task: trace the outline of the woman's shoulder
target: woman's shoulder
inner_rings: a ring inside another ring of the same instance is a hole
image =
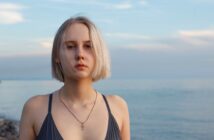
[[[37,116],[37,114],[39,114],[43,113],[47,110],[48,106],[48,95],[50,94],[45,94],[47,95],[38,95],[30,97],[24,104],[23,109],[23,110],[22,114],[25,115],[30,116],[28,117],[33,118]]]
[[[48,94],[44,95],[36,95],[31,97],[25,102],[24,107],[31,109],[35,109],[43,105],[48,101]]]
[[[41,121],[44,117],[46,113],[47,107],[48,95],[35,95],[37,96],[30,97],[24,104],[20,121],[20,129],[21,137],[25,136],[23,135],[28,135],[32,137],[33,137],[35,130],[34,131],[35,125],[35,124],[39,124],[37,122]]]
[[[109,103],[121,109],[124,108],[128,107],[127,106],[127,103],[125,99],[122,97],[118,95],[112,94],[110,95],[106,95],[106,97],[108,101],[109,102],[111,102]]]
[[[129,121],[130,123],[129,116],[129,112],[127,103],[121,96],[115,95],[109,95],[107,96],[106,96],[108,101],[110,105],[111,110],[116,120],[120,130],[120,134],[123,140],[124,139],[130,139],[130,126]]]
[[[111,111],[116,120],[120,130],[122,129],[122,125],[128,116],[128,106],[126,100],[120,96],[116,95],[112,94],[114,95],[105,95],[109,104],[110,108]]]

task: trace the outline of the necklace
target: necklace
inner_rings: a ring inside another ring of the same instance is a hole
[[[81,124],[81,128],[83,131],[85,123],[87,122],[93,110],[96,103],[97,97],[97,92],[95,89],[96,95],[95,100],[94,100],[92,108],[91,108],[89,113],[84,121],[79,120],[77,116],[76,116],[74,112],[72,112],[70,108],[66,105],[65,101],[62,101],[64,100],[60,97],[61,89],[60,90],[58,95],[61,102],[65,107],[72,115],[76,120],[77,121]]]

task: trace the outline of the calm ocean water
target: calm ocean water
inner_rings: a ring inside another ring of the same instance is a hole
[[[214,140],[214,80],[107,80],[95,84],[94,87],[101,92],[105,94],[117,94],[125,98],[128,104],[129,108],[131,123],[131,132],[132,140]],[[55,81],[34,81],[29,80],[27,81],[2,81],[0,84],[0,116],[4,116],[8,118],[19,120],[20,118],[22,108],[25,101],[32,96],[40,94],[50,93],[63,85]]]

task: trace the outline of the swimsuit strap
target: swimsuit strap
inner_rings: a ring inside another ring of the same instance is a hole
[[[105,95],[102,94],[103,97],[107,107],[109,113],[111,113],[111,111],[107,100],[105,96]]]
[[[49,94],[49,98],[48,109],[48,113],[51,113],[52,100],[52,94]]]

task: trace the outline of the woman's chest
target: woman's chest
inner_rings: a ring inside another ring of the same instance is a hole
[[[101,140],[105,139],[107,133],[108,127],[109,116],[108,111],[102,108],[96,107],[98,108],[94,108],[94,112],[91,112],[90,116],[86,116],[85,114],[79,116],[79,117],[74,115],[76,114],[71,114],[71,113],[65,110],[59,110],[52,113],[53,117],[53,120],[56,127],[63,139],[68,140],[72,139],[79,140]]]

